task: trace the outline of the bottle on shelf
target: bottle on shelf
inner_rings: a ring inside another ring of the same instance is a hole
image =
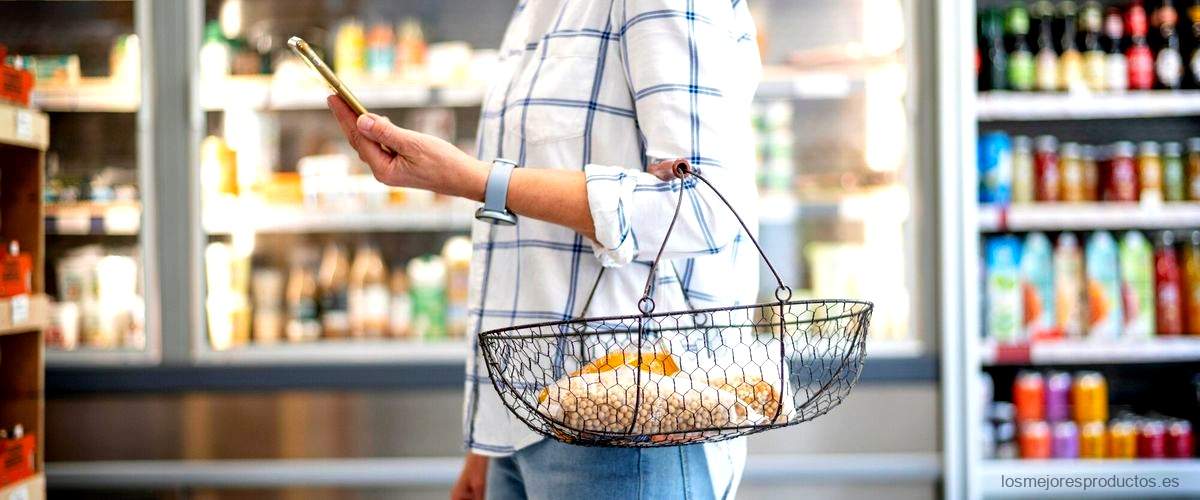
[[[1163,231],[1159,234],[1155,251],[1155,266],[1157,330],[1160,335],[1178,335],[1183,333],[1183,311],[1180,268],[1174,242],[1175,237],[1173,231]]]
[[[1115,91],[1123,91],[1129,88],[1128,71],[1128,64],[1123,49],[1123,45],[1125,25],[1119,9],[1110,6],[1106,12],[1104,19],[1104,33],[1108,46],[1108,51],[1105,61],[1105,89]]]
[[[1164,0],[1154,12],[1153,19],[1155,38],[1155,73],[1157,82],[1156,87],[1162,89],[1173,90],[1181,88],[1183,73],[1183,64],[1177,29],[1178,19],[1178,13],[1171,0]]]
[[[1059,59],[1059,73],[1057,86],[1060,90],[1073,91],[1082,91],[1088,88],[1084,73],[1084,59],[1076,43],[1077,33],[1077,21],[1078,13],[1076,4],[1072,1],[1064,1],[1059,4],[1058,11],[1059,24],[1061,27],[1056,35],[1058,41]]]
[[[1007,54],[1004,44],[1004,16],[998,8],[984,8],[980,16],[980,26],[981,44],[984,49],[981,52],[981,69],[979,77],[979,91],[996,90],[1004,90],[1007,86]]]
[[[446,266],[443,259],[437,255],[428,255],[411,260],[408,265],[408,273],[410,281],[410,294],[413,305],[412,326],[412,336],[424,340],[438,340],[446,338]]]
[[[1106,231],[1096,231],[1091,234],[1085,248],[1085,268],[1087,275],[1087,289],[1089,320],[1088,337],[1099,340],[1113,340],[1118,337],[1121,329],[1123,316],[1118,269],[1118,250],[1111,234]]]
[[[411,324],[413,304],[410,295],[407,272],[404,265],[395,265],[390,278],[389,335],[394,338],[408,338],[411,334]]]
[[[1100,173],[1096,146],[1091,145],[1084,145],[1081,149],[1081,160],[1083,176],[1083,189],[1084,201],[1097,201],[1099,197]]]
[[[1020,455],[1022,459],[1047,459],[1052,457],[1051,431],[1048,423],[1042,420],[1019,423],[1019,439]]]
[[[1162,144],[1162,177],[1163,199],[1168,202],[1176,202],[1185,201],[1185,175],[1182,154],[1182,145],[1178,142],[1167,142]]]
[[[1037,137],[1035,144],[1034,162],[1035,170],[1035,200],[1041,202],[1052,202],[1060,200],[1061,186],[1061,174],[1058,153],[1058,141],[1054,136],[1043,135]]]
[[[293,342],[314,341],[320,337],[321,331],[318,303],[318,287],[316,274],[314,270],[316,263],[316,256],[312,250],[302,246],[292,256],[286,291],[287,307],[287,322],[285,333],[287,340]]]
[[[318,271],[320,302],[320,310],[322,337],[329,339],[339,339],[348,337],[350,332],[350,324],[347,300],[348,290],[349,262],[345,251],[339,244],[331,242],[325,246]]]
[[[1192,44],[1190,54],[1187,58],[1187,71],[1189,83],[1191,88],[1200,88],[1200,0],[1194,0],[1193,4],[1188,10],[1190,21],[1192,36]]]
[[[1079,202],[1086,201],[1084,165],[1081,156],[1079,143],[1068,142],[1062,144],[1060,159],[1061,185],[1061,200],[1067,202]]]
[[[1193,137],[1188,139],[1188,152],[1186,172],[1186,198],[1192,201],[1200,201],[1200,137]]]
[[[1027,136],[1021,135],[1012,138],[1012,200],[1014,204],[1032,203],[1035,199],[1035,188],[1034,157],[1031,138]]]
[[[1020,282],[1020,265],[1021,243],[1014,235],[1004,235],[988,240],[986,248],[986,314],[985,325],[988,336],[1000,343],[1014,343],[1022,340],[1023,335],[1022,321],[1024,317],[1022,309],[1022,296]]]
[[[1060,459],[1072,459],[1079,458],[1080,450],[1078,428],[1074,422],[1068,420],[1054,422],[1052,429],[1052,441],[1051,458]]]
[[[1133,143],[1128,141],[1119,141],[1111,146],[1106,170],[1108,174],[1104,177],[1104,200],[1119,202],[1137,202],[1139,197],[1139,179],[1137,165],[1134,158],[1135,152],[1135,147]]]
[[[1015,418],[1018,423],[1023,423],[1045,420],[1045,402],[1046,386],[1045,379],[1041,373],[1034,371],[1020,371],[1014,380],[1013,389],[1013,402],[1015,406]]]
[[[1022,289],[1025,337],[1032,340],[1053,338],[1058,336],[1056,317],[1055,313],[1053,252],[1050,241],[1044,233],[1032,232],[1027,235],[1022,249],[1021,260]]]
[[[978,162],[980,186],[979,188],[980,202],[986,203],[1005,204],[1010,203],[1013,178],[1012,144],[1007,134],[998,130],[980,135],[978,153]]]
[[[199,52],[199,72],[202,80],[211,81],[217,81],[226,78],[230,73],[232,56],[230,47],[222,32],[219,22],[211,21],[206,24],[204,39]]]
[[[1101,32],[1103,28],[1103,13],[1101,4],[1095,0],[1089,0],[1083,4],[1078,20],[1078,29],[1082,37],[1083,77],[1088,89],[1095,91],[1102,91],[1106,89],[1105,66],[1105,54],[1101,42]]]
[[[1156,328],[1155,317],[1154,251],[1152,245],[1140,231],[1127,231],[1122,238],[1119,247],[1119,270],[1121,277],[1125,320],[1123,337],[1127,338],[1146,339],[1153,336]]]
[[[1191,335],[1200,335],[1200,229],[1191,232],[1183,250],[1183,283],[1185,296],[1183,302],[1187,321],[1186,332]]]
[[[336,31],[334,47],[334,69],[341,78],[353,80],[361,77],[365,70],[365,32],[362,23],[356,19],[349,18],[340,22]]]
[[[1084,271],[1083,254],[1077,238],[1073,233],[1063,232],[1058,236],[1054,253],[1054,280],[1056,324],[1067,338],[1078,339],[1082,338],[1085,332],[1086,316],[1084,289]]]
[[[388,331],[390,299],[387,270],[378,249],[373,245],[363,243],[359,245],[350,269],[348,296],[348,307],[350,322],[350,336],[356,338],[382,338]]]
[[[1133,0],[1126,12],[1126,30],[1129,35],[1129,46],[1126,51],[1126,55],[1128,75],[1128,88],[1132,90],[1148,90],[1153,88],[1155,78],[1154,57],[1147,40],[1148,29],[1147,16],[1141,0]]]
[[[408,17],[401,21],[397,30],[397,41],[395,61],[397,73],[405,80],[415,80],[424,79],[426,63],[427,43],[420,22],[415,18]]]
[[[1194,457],[1194,441],[1191,424],[1188,420],[1180,419],[1173,419],[1167,424],[1166,449],[1166,456],[1170,458],[1181,459],[1190,459]]]
[[[1009,49],[1007,71],[1007,88],[1018,91],[1028,91],[1033,89],[1035,80],[1034,57],[1029,48],[1028,38],[1030,25],[1029,13],[1023,0],[1017,0],[1010,5],[1006,11],[1005,18],[1005,32]]]
[[[387,79],[391,77],[395,63],[395,38],[393,28],[390,23],[379,22],[373,24],[367,32],[365,40],[366,46],[366,71],[369,76],[376,79]]]
[[[1140,187],[1139,199],[1142,203],[1159,204],[1163,201],[1162,176],[1162,161],[1160,156],[1161,150],[1158,143],[1151,141],[1145,141],[1139,144],[1137,164],[1138,183]]]
[[[253,309],[252,329],[254,342],[262,344],[275,343],[282,337],[285,326],[285,315],[283,309],[284,295],[284,276],[276,269],[267,268],[254,270],[252,277]]]
[[[443,248],[442,255],[446,270],[446,297],[447,301],[446,314],[447,333],[453,338],[464,338],[467,330],[468,313],[469,273],[470,262],[473,252],[473,245],[468,237],[456,236],[447,240]]]
[[[1036,46],[1035,59],[1035,89],[1041,91],[1053,91],[1059,89],[1059,58],[1055,50],[1052,26],[1054,15],[1054,4],[1048,0],[1039,0],[1030,7],[1033,20],[1033,28]]]

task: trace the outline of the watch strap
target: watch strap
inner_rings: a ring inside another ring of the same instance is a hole
[[[515,163],[508,160],[498,158],[493,160],[486,184],[484,196],[484,205],[477,210],[476,218],[498,224],[512,225],[516,223],[516,216],[507,209],[507,195],[512,172],[516,167]]]

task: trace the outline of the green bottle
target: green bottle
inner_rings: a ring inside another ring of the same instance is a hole
[[[1125,322],[1123,334],[1125,338],[1145,339],[1153,336],[1155,332],[1155,307],[1154,260],[1153,249],[1147,238],[1140,231],[1128,231],[1123,237],[1119,245],[1119,268],[1122,296],[1124,304]]]
[[[1009,88],[1019,91],[1028,91],[1032,89],[1035,81],[1035,66],[1032,52],[1030,51],[1027,39],[1030,27],[1030,20],[1028,11],[1023,1],[1016,1],[1008,8],[1005,18],[1005,30],[1010,50],[1007,69],[1008,83]]]
[[[1181,144],[1177,142],[1168,142],[1163,144],[1163,155],[1162,159],[1164,200],[1170,202],[1185,200],[1185,178]]]

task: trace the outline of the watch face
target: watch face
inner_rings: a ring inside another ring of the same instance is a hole
[[[511,226],[516,224],[517,219],[516,215],[506,211],[499,211],[489,210],[484,207],[480,207],[475,214],[475,219],[497,225]]]

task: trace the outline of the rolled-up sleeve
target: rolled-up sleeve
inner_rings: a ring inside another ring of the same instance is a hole
[[[651,260],[661,244],[683,188],[683,205],[663,257],[673,259],[718,253],[738,236],[742,228],[731,212],[707,187],[693,178],[665,182],[645,171],[646,165],[662,159],[685,158],[742,212],[754,209],[754,171],[751,141],[748,108],[761,71],[752,34],[736,30],[738,13],[729,3],[701,0],[619,0],[614,7],[613,24],[620,27],[620,56],[633,99],[639,134],[644,146],[643,166],[585,165],[589,205],[596,233],[593,249],[603,266],[620,266],[635,260]]]

